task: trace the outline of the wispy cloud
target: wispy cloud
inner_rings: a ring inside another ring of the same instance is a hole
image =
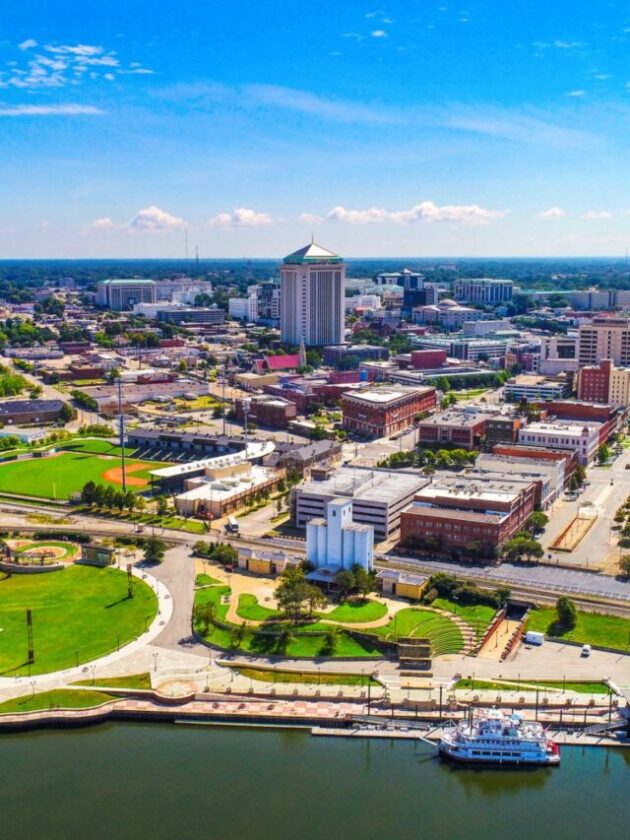
[[[74,104],[46,105],[24,105],[8,106],[0,106],[0,117],[69,116],[96,115],[101,115],[106,112],[94,106]]]
[[[384,208],[374,207],[366,209],[349,209],[342,206],[336,206],[329,211],[326,217],[329,221],[358,225],[376,224],[388,221],[411,224],[416,223],[432,223],[447,222],[468,225],[484,225],[494,220],[501,219],[508,215],[510,211],[483,208],[479,205],[446,205],[440,206],[430,201],[424,201],[406,210],[388,211]]]
[[[586,96],[586,91],[582,89],[576,89],[568,92],[567,92],[566,96],[576,98],[581,98],[585,96]]]
[[[376,38],[387,38],[388,34],[385,30],[381,29],[376,29],[378,30],[373,30],[371,33],[371,37]]]
[[[19,61],[6,62],[4,70],[0,70],[0,88],[33,90],[64,87],[68,85],[77,85],[87,80],[94,80],[119,76],[152,73],[137,61],[124,66],[116,52],[97,45],[83,44],[47,44],[41,47],[36,40],[31,38],[21,42],[18,47],[22,54]]]
[[[613,217],[613,213],[609,211],[600,211],[590,210],[582,215],[582,218],[586,220],[610,219]]]
[[[362,104],[344,100],[324,97],[303,90],[271,85],[256,84],[245,86],[243,90],[247,100],[253,104],[278,107],[340,122],[385,123],[404,123],[404,117],[391,111],[381,109],[376,106]]]
[[[231,212],[223,212],[218,214],[209,221],[209,225],[215,227],[233,227],[237,228],[246,227],[252,227],[268,225],[272,223],[271,215],[248,208],[236,208]]]
[[[557,219],[562,218],[566,216],[566,211],[562,208],[557,206],[553,206],[537,214],[537,217],[544,220]]]

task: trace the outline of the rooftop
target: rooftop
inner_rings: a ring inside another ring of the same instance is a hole
[[[286,264],[297,264],[310,263],[314,264],[321,263],[340,263],[343,261],[340,256],[312,241],[311,243],[285,257],[283,261]]]
[[[424,476],[402,471],[393,472],[376,469],[375,470],[347,467],[339,467],[329,479],[306,482],[299,490],[300,495],[327,496],[346,496],[367,501],[393,503],[406,496],[413,494],[429,482]]]
[[[431,392],[436,389],[430,386],[417,388],[409,387],[389,388],[383,387],[366,389],[344,395],[355,401],[366,402],[378,404],[387,404],[413,395],[418,396]]]

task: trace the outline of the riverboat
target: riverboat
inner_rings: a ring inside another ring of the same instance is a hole
[[[462,763],[481,764],[557,766],[560,762],[560,754],[557,744],[549,738],[540,722],[526,721],[518,714],[506,715],[499,710],[493,709],[470,714],[467,719],[458,723],[444,733],[439,744],[439,753],[442,758]]]

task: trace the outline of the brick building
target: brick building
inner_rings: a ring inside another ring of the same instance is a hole
[[[492,453],[499,456],[513,458],[520,460],[528,460],[546,462],[564,462],[564,476],[565,486],[568,486],[570,479],[575,472],[579,463],[576,451],[563,451],[555,449],[517,444],[509,444],[501,443],[493,447]]]
[[[401,386],[396,388],[378,387],[343,394],[342,402],[343,428],[370,437],[388,437],[395,433],[409,428],[417,415],[434,409],[436,405],[436,389],[432,387],[410,388]]]
[[[451,410],[438,413],[418,423],[419,433],[419,444],[429,445],[450,444],[460,448],[473,449],[479,446],[489,418],[489,414],[468,410]]]
[[[6,425],[27,425],[52,422],[57,421],[65,403],[60,399],[27,399],[25,400],[8,400],[0,403],[0,422]]]
[[[412,350],[411,355],[411,366],[416,369],[429,369],[438,368],[446,364],[447,358],[447,354],[446,350],[440,349],[422,349],[418,350]]]
[[[610,359],[604,359],[597,365],[588,365],[581,368],[578,373],[577,392],[579,400],[594,403],[602,403],[627,407],[630,402],[630,368],[617,368]]]
[[[456,551],[464,557],[473,553],[471,544],[481,545],[484,556],[490,556],[521,530],[535,509],[536,486],[534,482],[514,480],[510,477],[483,478],[458,475],[439,478],[416,493],[414,501],[401,515],[401,540],[409,545],[430,548],[440,552]]]
[[[250,406],[248,416],[250,420],[258,425],[273,428],[287,428],[290,422],[297,418],[297,407],[295,403],[286,399],[265,394],[252,396],[249,400]],[[236,419],[244,421],[243,400],[238,399],[235,404]]]

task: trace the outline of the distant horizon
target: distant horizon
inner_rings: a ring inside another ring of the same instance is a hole
[[[448,256],[444,255],[428,256],[368,256],[364,257],[340,255],[344,262],[402,262],[406,261],[427,262],[524,262],[573,262],[577,263],[594,262],[626,263],[630,270],[630,262],[625,255],[617,256],[597,255],[575,256],[568,255],[550,256],[526,256],[522,255],[500,256]],[[194,266],[197,262],[196,257],[103,257],[0,257],[0,265],[14,263],[85,263],[89,262],[134,263],[180,263]],[[221,262],[234,263],[281,262],[284,257],[256,257],[199,257],[198,264],[209,264]]]

